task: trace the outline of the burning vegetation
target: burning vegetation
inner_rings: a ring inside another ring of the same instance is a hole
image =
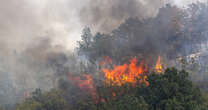
[[[78,77],[72,76],[69,72],[68,75],[69,79],[73,82],[71,83],[77,86],[84,92],[86,92],[92,96],[93,100],[97,101],[97,96],[96,89],[94,87],[93,80],[91,76],[89,75],[84,74],[82,77]]]
[[[157,62],[155,66],[155,71],[159,73],[162,73],[163,71],[163,67],[161,63],[161,57],[159,55]]]
[[[147,80],[147,76],[150,71],[149,69],[148,71],[148,66],[146,65],[141,61],[138,66],[138,62],[137,58],[131,58],[129,62],[122,65],[113,65],[113,69],[103,68],[101,70],[104,75],[104,83],[111,86],[118,86],[120,87],[126,84],[131,84],[133,88],[134,87],[138,84],[144,84],[145,86],[149,86],[149,82]],[[82,91],[86,92],[91,95],[91,96],[97,104],[99,100],[97,91],[96,90],[94,86],[95,85],[93,81],[92,76],[89,74],[83,74],[82,76],[78,77],[72,76],[69,72],[68,74],[69,80],[71,80],[73,85],[75,85],[79,87]],[[163,72],[163,68],[161,64],[161,58],[162,57],[158,56],[157,62],[153,71],[154,71],[158,73],[162,73]],[[112,65],[112,60],[108,57],[104,57],[105,59],[106,60],[101,62],[102,66],[105,65]],[[115,97],[117,93],[113,92],[112,92],[112,96]],[[105,101],[101,97],[100,101],[103,102]]]
[[[146,18],[140,19],[133,16],[127,19],[111,32],[107,33],[92,33],[89,27],[84,28],[79,44],[74,55],[71,59],[64,53],[53,55],[50,54],[50,57],[44,56],[48,59],[44,62],[49,62],[48,66],[52,66],[55,73],[53,77],[54,87],[53,89],[47,92],[43,92],[39,89],[32,93],[21,103],[16,106],[16,110],[135,110],[139,109],[144,110],[206,110],[208,107],[203,98],[200,89],[193,84],[189,75],[185,70],[180,71],[177,69],[184,69],[189,64],[180,66],[180,64],[175,60],[179,57],[185,57],[184,61],[189,60],[186,57],[197,50],[198,45],[203,44],[208,31],[208,27],[204,27],[201,29],[200,19],[203,18],[203,22],[207,24],[208,16],[202,16],[208,11],[201,11],[204,10],[208,10],[208,6],[201,3],[191,5],[186,9],[181,9],[176,6],[173,6],[169,4],[159,9],[157,15],[150,18]],[[168,68],[171,66],[175,66],[177,68]]]
[[[121,86],[126,83],[132,83],[130,84],[135,85],[138,81],[141,85],[143,83],[147,86],[149,85],[148,81],[145,79],[147,79],[147,75],[149,71],[148,68],[148,66],[141,61],[139,64],[140,65],[137,65],[138,61],[136,58],[132,58],[129,63],[129,64],[126,63],[122,65],[116,66],[118,65],[113,65],[113,69],[111,69],[103,68],[102,70],[105,75],[105,81],[107,84]],[[154,69],[158,72],[160,72],[161,71],[157,71],[157,68]],[[157,63],[156,67],[158,65]],[[160,63],[159,61],[158,63]]]
[[[136,83],[138,80],[141,84],[144,83],[147,85],[148,85],[148,82],[146,80],[147,75],[146,77],[147,69],[145,69],[149,67],[144,67],[142,62],[141,61],[138,67],[137,64],[137,60],[138,59],[134,58],[132,59],[131,59],[129,64],[125,64],[117,66],[118,65],[114,65],[112,70],[110,69],[103,68],[102,71],[104,72],[105,76],[105,82],[108,84],[114,85],[121,86],[126,83],[136,84]]]

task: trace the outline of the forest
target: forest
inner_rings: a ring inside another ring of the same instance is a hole
[[[93,33],[92,28],[88,27],[84,28],[79,42],[75,52],[69,55],[61,54],[58,58],[50,62],[55,62],[53,66],[56,71],[56,76],[54,79],[55,87],[46,91],[39,88],[31,92],[25,93],[25,97],[21,99],[15,104],[1,104],[0,110],[208,110],[208,63],[206,50],[208,50],[208,4],[198,2],[189,5],[188,7],[183,9],[173,5],[168,4],[158,10],[158,14],[153,17],[142,19],[135,17],[127,18],[119,27],[108,33],[97,32]],[[0,98],[4,96],[0,94]],[[1,98],[0,103],[3,102]]]

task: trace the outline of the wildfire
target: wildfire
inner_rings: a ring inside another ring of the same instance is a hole
[[[79,77],[73,76],[69,73],[68,72],[68,76],[70,80],[71,80],[73,84],[78,86],[81,90],[90,94],[95,101],[97,101],[98,97],[97,99],[97,93],[95,88],[94,87],[92,77],[89,75],[84,74],[82,77],[84,78],[82,79]]]
[[[148,87],[149,83],[147,80],[147,74],[149,70],[148,65],[143,63],[141,60],[139,64],[138,63],[137,65],[138,61],[136,58],[132,58],[129,62],[122,65],[114,65],[112,69],[107,68],[103,68],[101,69],[104,74],[105,78],[105,83],[111,85],[121,86],[127,83],[131,84],[134,86],[139,82],[140,84],[144,84]],[[100,101],[100,102],[104,102],[106,101],[102,98],[99,98],[96,90],[94,87],[93,80],[91,76],[85,74],[80,77],[76,77],[68,73],[68,76],[70,80],[71,80],[73,84],[78,86],[81,90],[91,95],[94,100],[96,103]],[[160,73],[164,70],[163,69],[161,61],[161,57],[159,56],[156,63],[155,68],[154,66],[154,71]],[[101,66],[103,65],[110,64],[112,65],[113,64],[111,59],[108,57],[104,57],[105,61],[104,62],[100,62],[102,63]],[[112,92],[112,96],[114,97],[118,95],[114,92]]]
[[[129,64],[125,64],[117,66],[118,65],[114,65],[113,69],[111,69],[103,68],[102,70],[105,74],[105,82],[108,84],[114,85],[121,86],[126,83],[132,83],[130,84],[135,85],[137,82],[138,81],[141,83],[143,83],[148,86],[150,84],[146,81],[147,77],[145,74],[147,72],[145,68],[147,68],[147,65],[146,67],[143,65],[143,61],[142,63],[141,61],[139,65],[137,65],[137,59],[135,58],[133,58],[131,59]]]
[[[161,62],[161,57],[159,55],[155,66],[155,71],[159,73],[160,73],[164,70],[163,69]]]

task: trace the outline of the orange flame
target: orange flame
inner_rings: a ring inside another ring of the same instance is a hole
[[[138,67],[137,64],[137,60],[138,59],[134,58],[130,60],[130,64],[125,64],[117,66],[115,64],[112,70],[111,69],[103,68],[102,70],[105,74],[105,80],[107,84],[115,85],[120,86],[121,86],[126,83],[132,83],[130,84],[135,85],[137,82],[138,81],[141,83],[143,83],[147,85],[149,85],[149,84],[146,80],[146,75],[144,73],[146,72],[144,68],[143,70],[144,67],[142,62],[141,61]],[[147,68],[146,66],[145,68]]]
[[[139,82],[140,84],[144,84],[147,86],[149,86],[149,82],[147,80],[147,76],[148,70],[149,68],[147,64],[143,64],[142,60],[137,66],[138,61],[136,58],[132,58],[129,62],[122,65],[114,65],[112,69],[106,68],[102,68],[102,72],[104,73],[105,79],[105,83],[108,84],[112,85],[121,86],[127,83],[129,83],[133,85],[134,86]],[[83,91],[90,94],[96,103],[98,103],[98,101],[102,102],[106,102],[104,98],[99,98],[96,90],[94,87],[93,80],[91,76],[85,74],[80,77],[78,77],[74,76],[69,73],[68,72],[68,76],[74,85],[76,85]],[[159,55],[155,66],[154,69],[156,72],[160,73],[164,70],[163,69],[160,56]],[[112,60],[108,57],[104,57],[105,62],[101,62],[101,65],[112,64]],[[112,96],[115,97],[119,95],[114,92],[112,92]]]
[[[72,76],[69,72],[68,75],[68,76],[70,80],[71,80],[73,84],[78,86],[81,90],[90,94],[95,101],[97,101],[97,99],[98,99],[96,90],[93,85],[93,81],[91,76],[89,75],[84,74],[82,77],[85,79],[82,79],[79,77]]]
[[[155,66],[155,71],[159,73],[162,73],[163,69],[161,62],[161,57],[159,55]]]

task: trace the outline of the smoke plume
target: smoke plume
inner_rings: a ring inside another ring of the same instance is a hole
[[[113,29],[117,27],[126,19],[130,17],[136,17],[140,19],[143,19],[148,17],[152,17],[156,15],[159,8],[163,6],[165,4],[165,0],[153,0],[155,1],[149,0],[104,0],[105,1],[99,0],[89,0],[89,1],[80,11],[80,18],[83,23],[90,26],[97,31],[109,32]]]
[[[58,77],[61,77],[64,72],[69,70],[75,73],[79,73],[80,69],[76,58],[76,54],[71,51],[77,46],[77,42],[80,38],[81,31],[84,26],[92,27],[92,31],[110,32],[116,28],[128,18],[137,18],[141,20],[146,18],[150,18],[156,16],[160,7],[169,2],[164,0],[83,0],[30,0],[2,0],[0,4],[0,77],[0,93],[1,101],[5,102],[5,104],[11,103],[15,103],[16,99],[23,96],[25,92],[32,91],[36,88],[40,88],[44,90],[48,90],[57,86]]]

